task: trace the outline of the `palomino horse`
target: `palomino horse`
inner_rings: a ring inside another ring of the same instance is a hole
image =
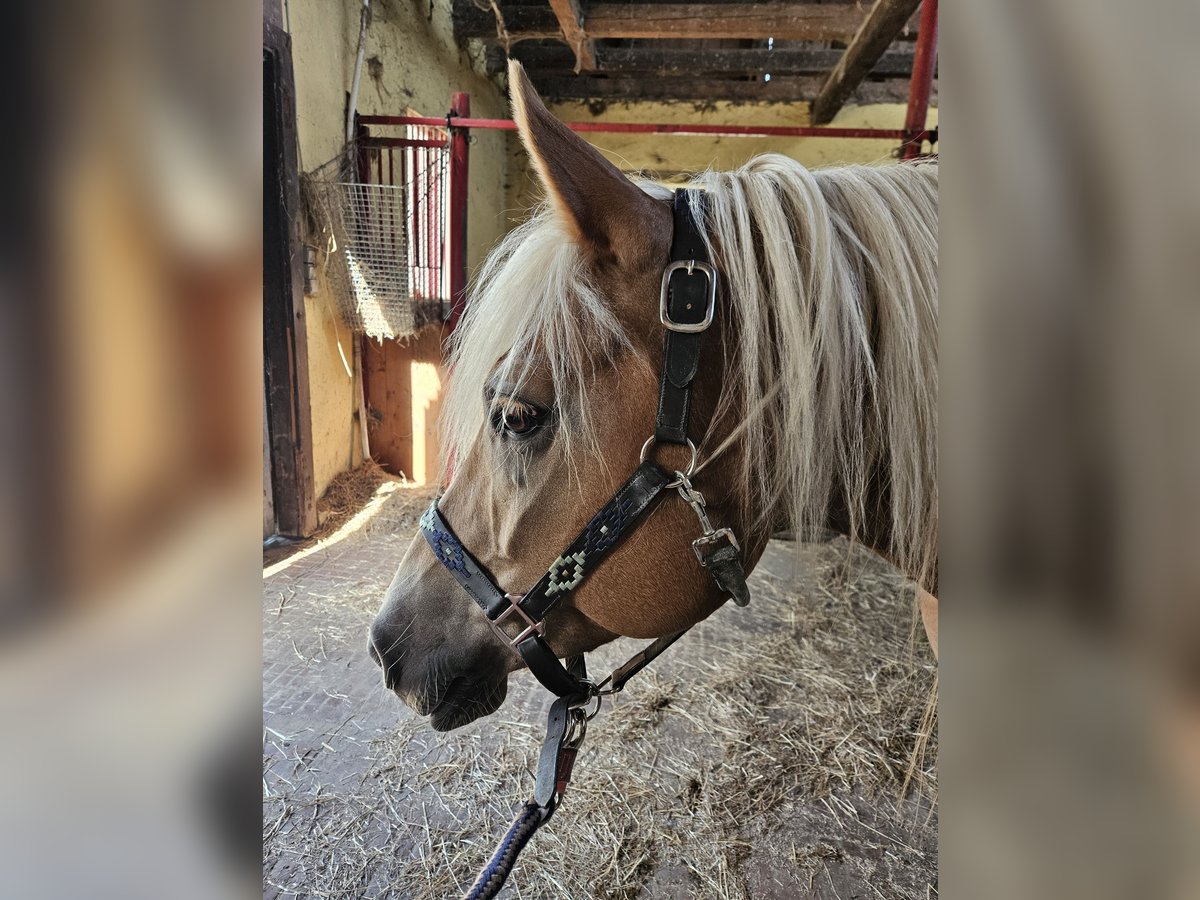
[[[937,165],[931,162],[810,171],[781,155],[765,155],[732,172],[698,174],[689,185],[705,193],[704,238],[721,282],[714,323],[704,335],[705,357],[692,391],[691,424],[700,462],[692,481],[706,497],[709,517],[737,534],[747,572],[758,561],[773,530],[788,525],[802,538],[834,528],[884,555],[921,588],[922,610],[931,639],[936,642]],[[568,542],[639,465],[640,450],[655,428],[663,338],[658,294],[673,235],[670,191],[631,181],[547,111],[518,64],[509,65],[514,119],[549,199],[545,207],[506,237],[482,266],[454,341],[443,425],[457,464],[438,507],[496,584],[514,592],[536,583]],[[508,674],[524,665],[418,534],[400,564],[371,632],[370,652],[383,669],[385,685],[440,731],[455,728],[496,710],[505,698]],[[545,619],[545,639],[560,658],[582,653],[620,636],[655,638],[682,630],[711,614],[726,599],[689,549],[698,524],[686,503],[660,502],[599,569]],[[687,465],[688,450],[663,443],[652,451],[667,470]]]

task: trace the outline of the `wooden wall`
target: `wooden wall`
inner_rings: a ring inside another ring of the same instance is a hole
[[[364,383],[371,457],[388,471],[418,483],[436,482],[440,477],[442,462],[437,426],[444,373],[441,345],[443,335],[440,328],[432,326],[408,341],[376,341],[363,337]]]

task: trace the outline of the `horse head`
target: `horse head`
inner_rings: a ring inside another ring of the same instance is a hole
[[[643,445],[655,429],[663,339],[658,297],[673,234],[670,192],[636,184],[547,111],[518,63],[509,64],[514,119],[547,198],[546,206],[495,248],[475,280],[466,313],[454,337],[443,427],[454,454],[453,471],[438,505],[461,541],[504,589],[519,594],[537,582],[575,534],[638,466]],[[370,633],[369,651],[382,668],[385,685],[439,730],[453,729],[497,709],[506,695],[508,674],[524,665],[520,656],[497,636],[481,611],[418,534],[403,557]],[[560,658],[585,652],[619,636],[655,638],[687,628],[719,607],[723,597],[691,551],[698,520],[685,503],[659,503],[590,577],[545,619],[545,640]],[[709,356],[694,385],[690,421],[711,447],[734,427],[736,414],[719,410],[726,325],[719,318],[704,338]],[[769,528],[744,533],[750,510],[715,465],[697,482],[714,522],[736,523],[750,564],[761,554]],[[650,451],[667,472],[688,466],[687,448],[656,444]]]

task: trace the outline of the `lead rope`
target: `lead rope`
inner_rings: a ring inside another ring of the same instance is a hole
[[[490,900],[496,896],[504,885],[521,851],[536,831],[548,817],[536,803],[529,801],[521,809],[507,833],[498,845],[490,861],[464,896],[463,900]]]
[[[590,695],[581,702],[576,698],[559,698],[551,706],[547,723],[547,734],[540,751],[534,796],[522,806],[506,834],[498,844],[491,858],[469,890],[463,896],[463,900],[492,900],[503,887],[521,852],[537,830],[552,817],[571,779],[575,760],[586,734],[587,722],[599,713],[603,696],[619,693],[629,680],[686,633],[687,629],[657,639],[614,671],[598,685],[592,685]],[[584,708],[594,700],[595,708],[588,713]]]
[[[579,698],[559,698],[551,705],[547,722],[547,733],[539,757],[534,796],[522,806],[508,831],[497,846],[490,860],[462,900],[489,900],[499,893],[512,870],[520,853],[537,830],[551,818],[571,778],[575,759],[586,732],[587,721],[600,711],[599,688],[592,687],[594,692],[580,703]],[[589,714],[582,708],[595,698],[596,708]],[[573,666],[582,666],[582,657],[572,660]]]

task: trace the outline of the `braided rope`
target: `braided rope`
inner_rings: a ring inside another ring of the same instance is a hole
[[[527,802],[515,818],[507,833],[497,846],[492,858],[462,900],[490,900],[497,895],[505,883],[521,851],[543,822],[543,809],[533,802]]]

